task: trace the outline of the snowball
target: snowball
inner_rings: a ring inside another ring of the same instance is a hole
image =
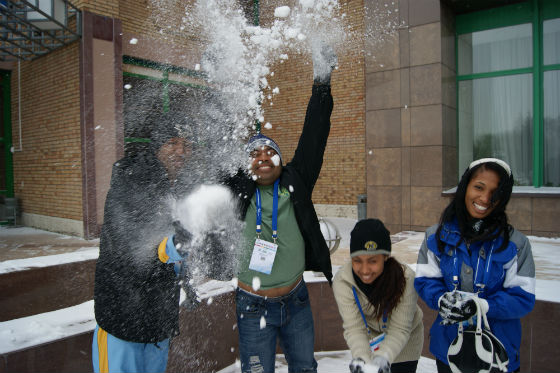
[[[293,39],[297,37],[297,36],[300,32],[298,29],[290,28],[286,30],[285,30],[284,34],[287,39]]]
[[[272,158],[271,156],[271,160],[275,166],[279,166],[281,162],[280,160],[280,156],[277,154],[275,154]]]
[[[266,320],[264,316],[261,316],[260,321],[260,327],[261,331],[262,329],[266,328]]]
[[[261,282],[260,277],[256,276],[252,278],[252,287],[256,292],[259,288],[260,290]]]
[[[290,12],[290,7],[286,6],[279,6],[281,7],[277,7],[274,12],[274,16],[278,18],[286,18],[289,16]]]
[[[182,200],[177,202],[175,209],[175,218],[180,221],[181,225],[196,237],[216,228],[223,228],[229,226],[230,222],[235,220],[236,212],[235,200],[229,189],[221,185],[201,185]]]
[[[132,88],[132,85],[130,84],[126,84],[125,83],[124,88],[128,90]]]
[[[267,122],[264,126],[265,129],[272,129],[272,127],[271,123]]]
[[[134,45],[138,43],[138,39],[134,38],[130,39],[129,43],[133,45]]]
[[[200,64],[196,64],[194,68],[196,70],[194,71],[199,71],[200,69]]]
[[[301,0],[299,1],[301,5],[305,10],[305,8],[309,8],[313,7],[314,3],[314,0]]]
[[[292,185],[289,185],[289,192],[292,193],[293,193],[294,189]]]

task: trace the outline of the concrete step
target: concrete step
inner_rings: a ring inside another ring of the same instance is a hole
[[[93,298],[95,266],[96,260],[87,260],[42,267],[0,273],[0,288],[2,292],[0,299],[0,322],[56,310],[80,304]]]

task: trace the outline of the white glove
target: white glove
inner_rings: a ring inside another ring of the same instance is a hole
[[[366,363],[360,358],[356,358],[352,360],[349,366],[351,373],[390,373],[390,365],[388,361],[383,356],[375,355],[371,363]]]
[[[387,359],[384,357],[380,355],[375,355],[371,363],[373,370],[371,370],[371,372],[384,373],[389,373],[391,372],[390,365]],[[370,371],[366,370],[365,373],[369,372]],[[366,364],[369,365],[371,364]]]

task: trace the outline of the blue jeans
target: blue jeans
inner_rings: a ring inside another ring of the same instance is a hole
[[[239,334],[239,348],[241,364],[241,372],[246,373],[274,373],[275,365],[276,344],[278,338],[288,364],[289,373],[304,372],[317,372],[317,363],[314,357],[314,327],[308,292],[303,279],[289,294],[279,297],[267,298],[252,294],[238,288],[236,294],[237,323]]]

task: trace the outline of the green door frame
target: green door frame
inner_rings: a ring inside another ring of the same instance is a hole
[[[1,104],[3,109],[2,111],[3,115],[2,122],[4,126],[4,137],[0,137],[0,141],[4,146],[4,153],[6,189],[0,190],[0,195],[7,197],[14,197],[13,163],[12,152],[12,142],[11,119],[11,71],[0,70],[2,90],[2,100]]]

